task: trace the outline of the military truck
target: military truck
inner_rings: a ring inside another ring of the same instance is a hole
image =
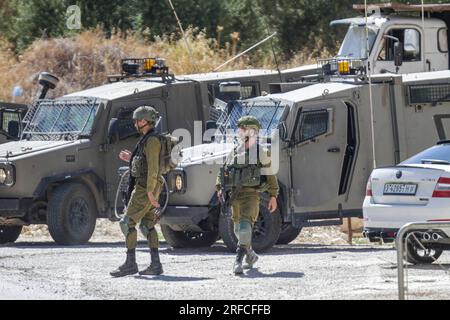
[[[22,104],[8,103],[0,102],[0,144],[7,143],[5,142],[19,140],[21,135],[22,127],[22,121],[27,111],[27,105]]]
[[[36,102],[32,104],[23,120],[24,127],[20,141],[0,144],[0,243],[14,242],[19,236],[24,225],[37,224],[47,224],[51,235],[57,243],[65,245],[83,244],[89,240],[94,230],[97,218],[116,219],[115,210],[116,189],[118,185],[117,170],[123,164],[117,156],[122,149],[132,149],[138,140],[132,117],[133,111],[141,105],[154,105],[161,115],[160,130],[168,131],[183,128],[193,133],[195,120],[205,125],[210,113],[210,107],[216,98],[227,100],[219,91],[219,82],[240,81],[242,91],[237,95],[243,98],[259,96],[261,92],[269,90],[269,82],[299,80],[305,75],[318,72],[315,66],[286,70],[280,73],[269,70],[248,70],[179,76],[170,74],[164,60],[159,58],[123,59],[121,73],[108,78],[108,83],[102,86],[71,94],[55,99],[45,99],[48,90],[55,88],[58,82],[56,77],[47,73],[40,74],[39,83],[44,86]]]
[[[337,57],[319,61],[323,72],[312,81],[272,84],[270,95],[229,103],[217,123],[218,131],[214,142],[183,150],[183,160],[178,169],[169,176],[170,198],[161,222],[165,239],[174,247],[210,246],[220,237],[233,252],[237,246],[230,217],[224,213],[215,194],[215,180],[220,167],[220,160],[232,150],[233,144],[223,142],[223,132],[229,129],[236,130],[237,119],[243,115],[254,115],[260,120],[269,138],[277,128],[282,142],[279,147],[272,146],[272,154],[279,154],[279,170],[278,177],[281,188],[278,214],[270,215],[263,200],[261,205],[260,218],[255,227],[253,243],[256,251],[265,251],[277,243],[290,243],[304,227],[334,225],[342,224],[344,218],[362,217],[362,208],[367,180],[374,166],[393,165],[434,144],[437,139],[447,139],[450,128],[450,83],[448,33],[450,22],[450,5],[424,5],[424,20],[419,15],[423,7],[414,5],[382,4],[368,7],[372,13],[367,19],[360,17],[336,21],[332,25],[345,23],[351,25]],[[354,7],[361,11],[361,6]]]

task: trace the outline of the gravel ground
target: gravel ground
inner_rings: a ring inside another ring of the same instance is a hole
[[[267,254],[262,255],[255,269],[240,277],[234,276],[231,271],[234,255],[229,253],[221,243],[207,249],[173,250],[163,242],[161,255],[166,274],[158,277],[146,277],[132,276],[120,279],[112,279],[108,273],[124,261],[123,238],[117,225],[104,221],[100,221],[90,245],[74,247],[58,247],[51,241],[44,227],[28,228],[15,245],[0,246],[0,299],[161,299],[168,300],[191,299],[198,300],[221,299],[230,300],[279,299],[397,299],[397,284],[396,251],[389,245],[371,245],[360,239],[355,240],[356,245],[351,246],[346,243],[347,236],[334,227],[305,229],[299,238],[290,245],[277,246]],[[408,270],[409,299],[450,299],[450,274],[443,271],[439,265],[418,267],[410,266]],[[143,241],[138,250],[137,257],[140,269],[146,268],[149,258]],[[444,253],[439,261],[446,269],[450,269],[450,253]]]

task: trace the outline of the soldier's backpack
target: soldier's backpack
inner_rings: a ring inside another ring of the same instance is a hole
[[[161,134],[155,135],[159,137],[161,143],[160,162],[160,172],[162,175],[166,174],[177,167],[178,163],[177,162],[178,159],[172,159],[172,153],[175,154],[174,149],[180,142],[179,138],[173,136],[167,133],[163,133],[165,134]],[[177,151],[179,148],[177,146]]]

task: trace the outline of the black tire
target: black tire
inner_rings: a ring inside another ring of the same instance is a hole
[[[443,250],[439,249],[435,249],[427,248],[427,246],[424,246],[426,250],[423,250],[422,246],[412,237],[410,237],[407,244],[406,253],[406,259],[409,263],[416,264],[431,264],[437,260],[442,254]]]
[[[301,228],[299,229],[292,226],[292,224],[288,223],[283,223],[281,227],[281,232],[279,237],[277,241],[277,244],[284,245],[288,244],[295,240],[301,232],[302,230]]]
[[[161,225],[161,230],[165,239],[170,246],[174,248],[194,248],[209,247],[213,244],[218,240],[218,231],[204,232],[194,232],[176,231],[171,228],[167,225]]]
[[[252,245],[253,248],[256,252],[261,253],[266,252],[274,246],[279,238],[281,230],[282,221],[281,216],[278,210],[273,214],[268,211],[268,200],[265,198],[261,198],[260,214],[253,230]],[[236,252],[238,241],[234,233],[234,224],[230,216],[228,215],[221,214],[219,222],[219,233],[225,244],[231,252]]]
[[[6,226],[2,225],[1,227],[0,225],[0,244],[14,243],[19,237],[22,231],[22,226]]]
[[[95,201],[90,191],[83,185],[75,183],[71,183],[62,185],[54,190],[48,203],[47,214],[47,222],[50,234],[56,243],[62,245],[79,245],[87,243],[91,237],[95,229],[97,213],[97,209]]]

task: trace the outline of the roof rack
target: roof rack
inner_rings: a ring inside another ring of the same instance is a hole
[[[117,75],[108,75],[108,83],[118,82],[126,79],[133,78],[150,78],[154,77],[161,78],[163,83],[169,83],[174,81],[174,75],[169,73],[169,69],[165,63],[165,59],[159,58],[129,58],[125,59],[122,59],[121,63],[122,69],[122,73]]]
[[[382,13],[387,13],[410,12],[422,12],[422,5],[416,4],[406,4],[394,3],[390,2],[392,3],[387,3],[371,4],[367,6],[369,12],[378,11],[378,10]],[[444,12],[450,12],[450,4],[425,4],[423,7],[425,12],[431,12],[435,13]],[[362,3],[353,5],[353,9],[359,12],[365,12],[365,7]]]

